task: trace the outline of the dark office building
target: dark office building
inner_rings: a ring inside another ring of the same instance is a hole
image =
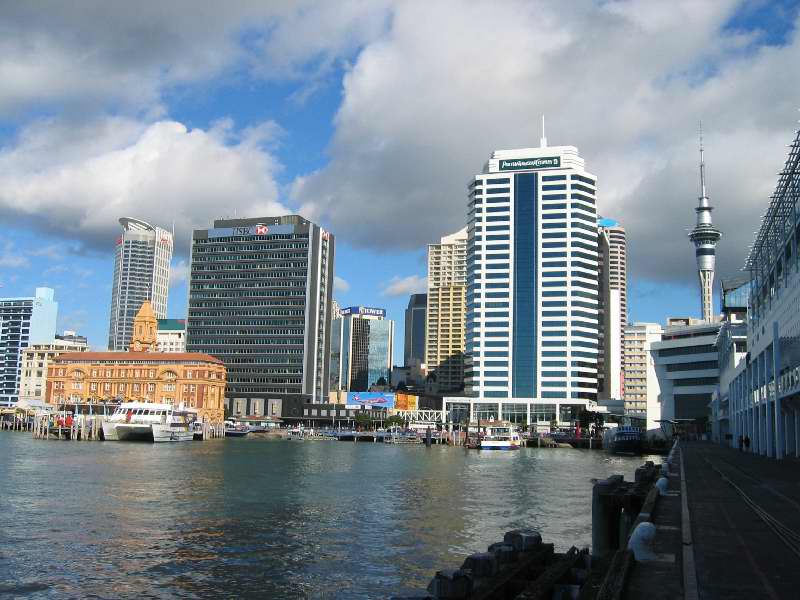
[[[334,261],[334,236],[300,216],[215,220],[213,229],[193,231],[187,329],[187,351],[208,353],[223,361],[227,369],[226,404],[240,414],[263,415],[268,413],[268,406],[298,397],[304,402],[328,402],[328,395],[331,309]]]
[[[423,363],[425,358],[425,334],[426,326],[427,294],[411,294],[405,314],[404,365],[408,366],[417,363]]]

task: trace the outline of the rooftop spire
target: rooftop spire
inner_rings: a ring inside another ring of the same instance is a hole
[[[540,147],[542,148],[546,148],[547,146],[547,140],[545,130],[545,116],[546,115],[542,114],[542,125],[541,129],[542,133],[540,140]]]
[[[701,193],[700,198],[701,202],[701,206],[703,206],[703,201],[705,198],[705,205],[708,206],[708,198],[706,193],[705,176],[704,150],[703,139],[702,121],[700,121],[699,130],[699,142],[700,164],[700,183]]]

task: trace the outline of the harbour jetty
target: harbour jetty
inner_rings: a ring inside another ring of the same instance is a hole
[[[462,600],[487,599],[570,598],[580,600],[631,600],[645,598],[744,598],[796,598],[800,584],[800,464],[795,460],[778,461],[705,442],[676,442],[661,466],[650,462],[637,469],[633,483],[615,475],[594,484],[592,494],[592,550],[572,548],[566,553],[555,553],[534,529],[508,531],[501,542],[489,546],[486,552],[469,555],[460,568],[439,570],[423,593],[405,598]]]

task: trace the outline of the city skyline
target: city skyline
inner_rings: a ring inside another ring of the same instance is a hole
[[[3,295],[24,297],[40,286],[54,287],[62,304],[58,328],[86,331],[93,347],[102,349],[106,335],[94,316],[108,313],[117,218],[128,215],[165,226],[175,222],[176,240],[168,318],[184,318],[186,311],[185,279],[190,231],[218,217],[299,213],[338,235],[337,298],[344,304],[385,305],[389,317],[400,323],[410,293],[424,291],[425,245],[460,227],[463,182],[491,148],[531,146],[539,137],[539,113],[547,113],[551,143],[578,145],[603,183],[604,212],[624,222],[630,236],[630,321],[663,322],[668,314],[697,314],[697,283],[691,245],[684,241],[696,202],[696,122],[705,119],[709,185],[719,209],[714,221],[726,234],[718,247],[717,278],[737,275],[750,235],[735,224],[755,219],[783,160],[776,140],[797,115],[789,98],[763,108],[757,98],[782,85],[782,73],[797,53],[797,10],[777,2],[760,8],[721,3],[714,6],[677,5],[669,16],[649,7],[624,12],[613,5],[574,7],[542,41],[543,65],[526,57],[509,76],[511,85],[488,112],[484,92],[465,104],[465,88],[440,89],[439,83],[465,48],[437,51],[442,36],[460,38],[476,19],[506,31],[510,45],[524,47],[539,15],[558,16],[550,6],[509,2],[505,11],[464,5],[455,10],[386,2],[365,9],[316,7],[302,19],[300,7],[245,16],[233,10],[209,27],[209,14],[176,19],[170,7],[141,16],[166,42],[158,56],[127,62],[118,57],[79,63],[89,47],[106,57],[106,46],[131,34],[122,8],[106,7],[107,32],[85,31],[83,42],[67,37],[60,25],[39,23],[24,10],[12,18],[20,37],[9,37],[12,58],[34,30],[73,72],[82,94],[58,78],[30,89],[9,86],[0,96],[0,213],[11,227],[0,246],[0,283]],[[491,34],[473,39],[488,90],[504,84],[499,71],[488,67],[506,52]],[[597,56],[616,52],[621,38],[640,50],[641,60],[597,78]],[[553,70],[581,82],[588,95],[605,99],[593,109],[551,84]],[[260,53],[237,36],[247,18],[254,31],[267,30]],[[305,47],[306,21],[325,22],[329,35]],[[418,51],[438,58],[430,64],[433,78],[414,67]],[[591,32],[599,46],[588,53],[577,42]],[[397,227],[415,213],[427,215],[417,226]],[[390,81],[385,75],[389,61],[400,61]],[[659,247],[674,250],[673,259],[662,262]],[[421,104],[410,101],[403,89],[413,89]],[[730,92],[741,99],[733,106],[723,101]],[[682,28],[681,48],[674,46],[676,28]],[[402,336],[397,336],[395,356],[402,356]],[[173,35],[178,22],[185,35]]]

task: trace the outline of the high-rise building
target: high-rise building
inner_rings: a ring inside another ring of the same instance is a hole
[[[382,308],[355,306],[341,309],[339,318],[333,320],[331,330],[331,359],[330,363],[331,391],[368,391],[370,386],[390,383],[393,363],[394,321],[385,319],[386,313]]]
[[[425,338],[427,303],[427,294],[412,294],[409,299],[409,303],[405,312],[404,364],[409,366],[415,364],[424,363],[425,357]]]
[[[243,414],[274,414],[275,407],[264,402],[280,403],[284,398],[299,397],[308,402],[326,402],[328,398],[330,337],[334,259],[334,236],[301,216],[289,216],[216,220],[212,229],[193,231],[187,326],[187,351],[207,353],[221,359],[227,368],[227,403]]]
[[[157,319],[157,347],[159,352],[186,352],[186,319]]]
[[[701,313],[703,321],[710,323],[713,319],[713,286],[715,263],[715,248],[722,235],[719,229],[713,226],[711,213],[714,208],[710,205],[706,190],[704,154],[702,135],[701,131],[700,142],[700,193],[698,206],[695,210],[697,214],[696,225],[689,235],[695,249],[701,297]]]
[[[622,366],[624,362],[624,338],[627,321],[627,247],[625,229],[615,221],[610,219],[598,219],[598,248],[599,318],[598,397],[602,399],[622,399],[624,384]]]
[[[647,406],[647,425],[660,421],[692,421],[696,433],[704,432],[708,423],[710,402],[719,382],[719,353],[716,344],[722,323],[691,319],[670,319],[660,339],[650,344],[660,391],[658,406]]]
[[[166,318],[169,286],[170,266],[173,248],[173,235],[168,231],[137,219],[125,217],[119,220],[123,231],[117,241],[115,257],[114,277],[112,289],[111,310],[108,341],[108,349],[114,351],[126,351],[130,343],[133,321],[143,302],[150,301],[157,318]]]
[[[655,363],[650,350],[653,343],[661,340],[663,330],[662,326],[656,323],[634,323],[626,327],[624,341],[624,356],[623,371],[625,384],[623,397],[625,414],[639,419],[647,418],[647,428],[651,429],[659,427],[654,419],[650,419],[650,413],[654,410],[658,413],[658,399],[660,391],[655,369]],[[649,412],[648,407],[654,407]]]
[[[428,245],[428,281],[425,344],[425,361],[428,377],[435,380],[435,389],[440,392],[461,390],[464,386],[464,357],[466,325],[466,293],[467,271],[466,267],[467,241],[467,229],[465,228],[455,233],[442,237],[440,243]]]
[[[495,151],[469,187],[468,293],[466,394],[469,406],[464,406],[458,398],[445,398],[445,409],[456,415],[470,409],[472,419],[500,418],[517,422],[574,422],[579,412],[597,401],[598,309],[598,277],[596,193],[596,177],[587,172],[575,146],[548,147],[543,138],[541,147]]]
[[[17,403],[20,384],[22,351],[33,344],[43,344],[52,342],[55,335],[58,305],[54,300],[54,289],[41,287],[36,289],[34,297],[0,298],[0,407],[9,407]]]
[[[48,366],[53,358],[65,352],[84,352],[89,350],[85,337],[79,336],[74,332],[65,332],[63,336],[56,335],[54,340],[47,343],[39,343],[31,345],[22,351],[19,397],[19,404],[24,404],[29,407],[41,407],[45,401]]]

